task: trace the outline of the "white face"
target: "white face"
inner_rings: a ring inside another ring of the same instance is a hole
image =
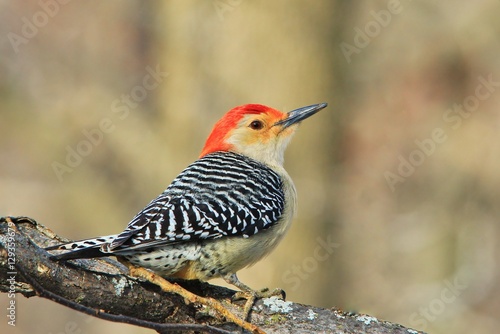
[[[264,114],[252,114],[244,116],[236,128],[226,135],[226,142],[232,146],[235,151],[248,156],[258,161],[271,165],[277,165],[282,166],[284,159],[284,152],[295,131],[297,128],[297,124],[284,128],[279,125],[274,126],[275,122],[281,120],[274,115]],[[285,113],[282,117],[286,117]]]

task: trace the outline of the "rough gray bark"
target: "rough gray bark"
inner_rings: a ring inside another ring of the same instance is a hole
[[[27,297],[40,296],[54,300],[53,295],[63,297],[54,301],[64,304],[64,299],[74,305],[81,305],[93,310],[94,316],[115,315],[113,321],[129,322],[146,327],[147,322],[162,324],[191,324],[199,327],[176,328],[185,332],[205,332],[240,331],[237,326],[222,319],[213,311],[194,305],[186,305],[181,297],[161,292],[158,287],[147,282],[140,281],[127,275],[127,269],[118,262],[108,258],[70,261],[66,263],[52,262],[43,248],[64,241],[44,226],[27,217],[1,217],[0,222],[0,291],[6,293],[14,291]],[[369,316],[345,312],[334,309],[325,309],[300,304],[267,299],[257,301],[251,316],[251,321],[267,333],[418,333],[400,325],[378,320]],[[209,296],[220,301],[237,315],[242,313],[242,303],[231,303],[232,290],[199,282],[178,281],[180,285],[201,296]],[[154,327],[158,332],[163,330]]]

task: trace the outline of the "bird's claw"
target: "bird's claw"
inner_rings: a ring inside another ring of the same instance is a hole
[[[271,291],[267,288],[265,288],[259,291],[239,291],[235,293],[232,297],[232,301],[236,301],[244,299],[247,299],[252,296],[256,298],[256,299],[267,298],[274,296],[276,296],[284,300],[286,299],[286,293],[283,289],[277,288]]]
[[[235,301],[245,299],[247,300],[245,304],[243,312],[244,312],[244,319],[246,322],[249,318],[250,313],[257,299],[267,298],[271,297],[276,296],[284,300],[286,299],[286,294],[284,290],[277,288],[271,291],[267,288],[257,291],[252,290],[246,291],[240,291],[235,293],[232,297],[232,301]]]

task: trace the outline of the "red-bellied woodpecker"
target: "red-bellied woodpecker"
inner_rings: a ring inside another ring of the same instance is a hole
[[[200,158],[181,172],[166,190],[135,216],[122,233],[74,242],[48,248],[68,251],[51,257],[58,260],[99,257],[112,255],[124,258],[133,264],[147,268],[164,277],[205,280],[220,277],[248,293],[259,294],[240,282],[236,276],[237,271],[256,262],[274,249],[290,226],[295,211],[296,193],[292,180],[283,167],[284,151],[296,129],[299,122],[326,107],[326,102],[301,108],[286,113],[258,104],[250,104],[237,107],[225,114],[215,125],[202,151]]]

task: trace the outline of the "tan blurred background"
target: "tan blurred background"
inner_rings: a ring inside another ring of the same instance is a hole
[[[305,122],[286,153],[286,166],[299,191],[299,215],[288,236],[273,254],[255,266],[240,272],[240,278],[253,287],[282,287],[292,301],[356,311],[432,333],[494,333],[500,326],[499,236],[500,198],[500,2],[495,0],[467,1],[267,1],[229,0],[149,2],[36,0],[0,2],[0,215],[30,215],[62,236],[75,239],[120,232],[137,211],[158,195],[183,168],[196,159],[213,124],[230,108],[247,103],[262,103],[286,111],[312,103],[329,102],[329,107]],[[6,326],[7,295],[0,295],[0,333],[82,333],[112,331],[124,333],[151,333],[138,328],[94,319],[42,299],[17,297],[17,327]]]

